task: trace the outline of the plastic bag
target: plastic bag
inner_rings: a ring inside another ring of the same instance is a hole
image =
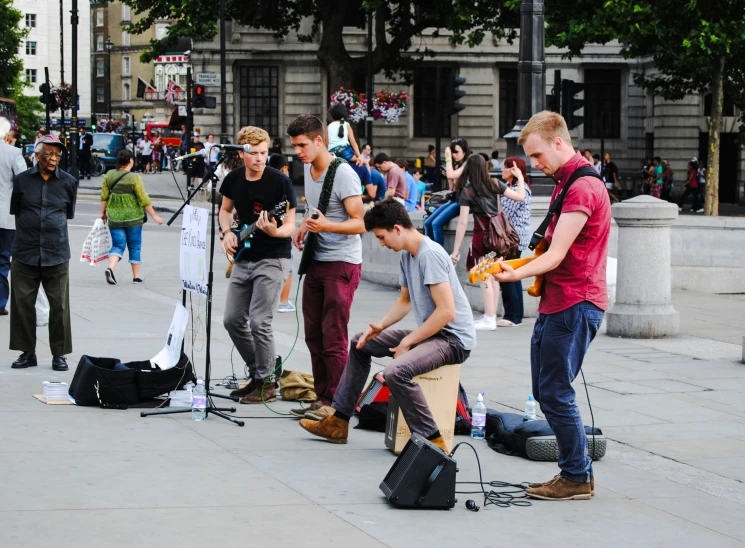
[[[112,246],[112,241],[109,229],[102,219],[96,219],[92,229],[84,242],[81,257],[81,262],[88,262],[90,266],[95,267],[97,263],[107,260]]]
[[[49,318],[50,308],[48,300],[44,291],[43,287],[40,286],[35,306],[36,314],[36,325],[39,327],[45,326],[49,324]]]

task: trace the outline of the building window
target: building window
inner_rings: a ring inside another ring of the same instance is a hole
[[[97,35],[96,38],[96,51],[103,51],[104,49],[104,36],[102,35]]]
[[[37,70],[35,69],[26,69],[25,71],[26,77],[26,81],[30,83],[36,83],[37,81]]]
[[[499,138],[503,137],[513,129],[516,123],[517,114],[518,76],[517,68],[499,68]]]
[[[601,138],[603,131],[601,119],[604,115],[605,125],[604,138],[621,138],[621,70],[608,69],[584,70],[584,138]]]
[[[130,21],[131,19],[131,10],[130,6],[122,4],[122,21]]]
[[[126,47],[130,46],[130,35],[127,31],[123,31],[122,34],[122,45]]]
[[[105,96],[104,87],[102,86],[97,86],[96,89],[96,102],[99,103],[104,103],[105,101]]]
[[[99,77],[104,77],[105,75],[105,69],[104,60],[100,59],[96,61],[96,76]]]
[[[156,40],[160,40],[166,37],[168,32],[169,24],[165,23],[157,23],[156,26]]]
[[[131,74],[130,60],[130,56],[123,56],[122,61],[122,75],[123,75],[127,76]]]
[[[738,115],[732,95],[725,93],[723,97],[722,115],[731,117]],[[710,117],[712,109],[712,93],[706,93],[704,97],[704,116]]]
[[[436,137],[436,129],[437,123],[435,114],[437,109],[436,100],[436,67],[431,65],[415,70],[414,99],[414,137]],[[441,67],[441,74],[440,87],[442,105],[447,104],[448,87],[447,82],[453,76],[454,70],[448,67]],[[451,117],[443,108],[441,126],[441,136],[447,137],[451,135]]]
[[[26,55],[36,55],[36,42],[34,41],[26,41],[25,45],[25,49]]]
[[[33,28],[37,27],[36,26],[36,14],[26,14],[25,19],[25,21],[26,27]]]
[[[278,71],[278,67],[241,67],[240,92],[241,124],[261,127],[268,131],[271,136],[275,137],[279,135]]]
[[[123,86],[123,101],[130,101],[131,99],[131,87],[129,83],[124,83]]]
[[[96,26],[99,27],[103,27],[104,25],[104,11],[99,9],[100,10],[96,10]]]

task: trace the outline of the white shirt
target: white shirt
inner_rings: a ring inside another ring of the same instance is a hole
[[[0,228],[14,230],[15,228],[15,216],[10,214],[10,204],[13,187],[13,177],[22,172],[28,170],[27,164],[23,158],[21,150],[1,142],[0,143]]]

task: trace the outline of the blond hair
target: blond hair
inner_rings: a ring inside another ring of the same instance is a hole
[[[263,142],[270,143],[270,137],[267,131],[261,128],[253,126],[247,126],[242,128],[238,134],[237,143],[241,145],[246,144],[256,146]]]
[[[532,133],[538,133],[545,141],[550,142],[558,137],[571,147],[571,138],[565,120],[560,114],[550,111],[542,111],[533,115],[521,132],[517,143],[522,145]]]

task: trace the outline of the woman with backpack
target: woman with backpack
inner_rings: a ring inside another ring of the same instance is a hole
[[[443,204],[425,219],[424,225],[425,235],[442,246],[444,246],[444,229],[451,220],[458,216],[458,201],[462,188],[460,184],[463,167],[467,159],[471,156],[471,152],[465,139],[457,138],[451,141],[451,146],[445,149],[445,174],[447,178],[449,190],[454,193],[454,200]]]
[[[479,154],[470,155],[464,166],[458,184],[463,189],[458,202],[460,210],[458,224],[456,231],[454,250],[450,257],[454,264],[460,260],[460,250],[467,228],[469,214],[473,213],[474,219],[472,240],[466,263],[467,270],[471,268],[490,251],[484,245],[485,234],[492,217],[499,214],[500,206],[500,197],[504,196],[516,202],[525,201],[525,187],[523,172],[513,164],[509,169],[505,168],[517,182],[517,190],[503,182],[490,178],[486,162]],[[491,276],[482,287],[482,294],[484,301],[484,316],[475,323],[476,330],[497,330],[496,317],[499,299],[499,285]]]

